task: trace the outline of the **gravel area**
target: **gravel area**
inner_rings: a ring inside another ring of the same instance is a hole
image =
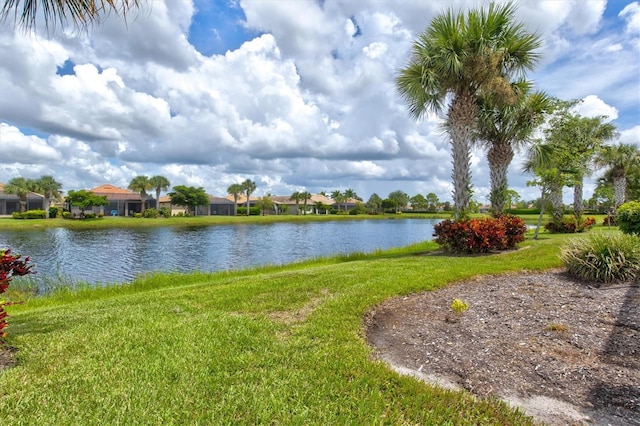
[[[376,349],[378,356],[398,371],[442,386],[468,390],[480,398],[498,397],[522,408],[537,420],[551,425],[582,424],[640,425],[640,283],[619,283],[601,287],[571,279],[561,271],[549,271],[542,273],[524,273],[480,277],[472,281],[451,285],[441,289],[389,300],[376,307],[365,318],[365,330],[368,340]],[[469,303],[468,311],[457,314],[450,307],[454,297]]]

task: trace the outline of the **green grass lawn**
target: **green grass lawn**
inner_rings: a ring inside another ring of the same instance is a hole
[[[559,266],[559,247],[567,237],[545,235],[542,240],[524,242],[522,250],[499,255],[464,257],[434,255],[435,243],[424,243],[401,249],[314,260],[291,265],[232,272],[153,275],[124,286],[58,292],[50,296],[28,299],[25,304],[11,306],[8,343],[18,349],[18,366],[0,373],[0,417],[2,425],[205,424],[440,424],[527,425],[532,421],[498,401],[476,401],[469,393],[441,390],[409,377],[402,377],[374,358],[361,330],[364,313],[387,298],[436,288],[480,274],[495,274],[517,270],[540,270]]]

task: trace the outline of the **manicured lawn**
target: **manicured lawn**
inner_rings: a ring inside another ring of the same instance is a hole
[[[362,332],[362,317],[371,307],[390,297],[437,288],[451,282],[482,274],[494,274],[517,270],[539,270],[559,266],[558,248],[567,237],[544,235],[540,241],[527,241],[520,251],[488,256],[456,257],[434,254],[436,245],[429,243],[367,255],[357,254],[284,266],[211,274],[157,274],[129,285],[55,294],[10,307],[9,344],[19,349],[18,366],[0,373],[0,418],[3,424],[63,425],[143,424],[174,425],[193,424],[514,424],[532,424],[528,418],[497,401],[477,401],[466,393],[441,390],[393,372],[384,364],[374,360]]]

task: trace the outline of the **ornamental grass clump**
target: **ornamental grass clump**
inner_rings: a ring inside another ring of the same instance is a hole
[[[605,283],[610,283],[614,281],[629,281],[640,278],[640,237],[631,235],[594,233],[587,238],[573,240],[569,245],[562,248],[561,258],[569,273],[573,276],[581,279]]]

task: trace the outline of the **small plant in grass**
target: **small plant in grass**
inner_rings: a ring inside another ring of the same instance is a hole
[[[632,234],[640,236],[640,201],[633,201],[621,205],[617,210],[617,220],[619,228],[624,234]]]
[[[461,314],[469,309],[469,304],[466,302],[457,298],[455,298],[450,306],[453,311],[457,314]]]
[[[570,244],[561,249],[561,258],[566,267],[569,274],[581,279],[605,283],[609,283],[618,280],[623,282],[640,278],[640,237],[630,235],[594,233],[587,238],[573,240]]]
[[[16,276],[22,276],[31,273],[32,265],[26,265],[30,261],[29,257],[22,260],[20,255],[12,255],[10,249],[0,249],[0,294],[5,293],[10,284],[13,277]],[[7,319],[8,315],[4,309],[4,307],[12,304],[1,299],[0,299],[0,339],[6,338],[6,334],[3,330],[7,325]]]

